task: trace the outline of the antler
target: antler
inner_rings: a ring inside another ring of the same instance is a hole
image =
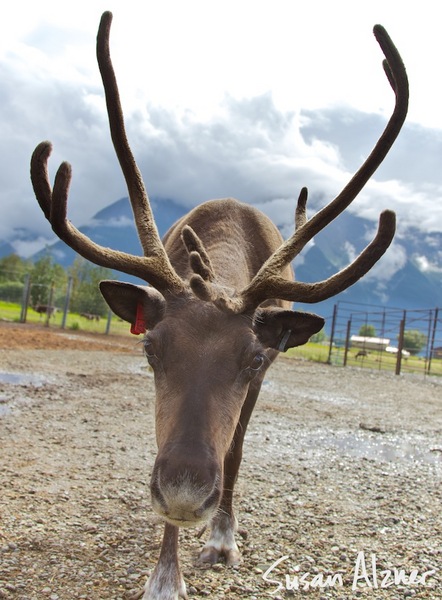
[[[101,266],[118,270],[138,277],[148,282],[160,291],[178,293],[184,289],[185,285],[172,266],[161,241],[154,221],[145,186],[127,140],[118,89],[109,51],[109,37],[112,15],[109,11],[102,15],[97,38],[97,58],[105,92],[108,115],[113,144],[124,175],[144,256],[136,256],[103,247],[95,243],[82,233],[66,217],[68,192],[72,175],[71,165],[65,162],[58,169],[52,191],[49,179],[47,165],[52,148],[50,142],[43,142],[36,147],[31,160],[31,178],[35,194],[42,210],[58,236],[82,256]]]
[[[320,211],[307,221],[306,214],[307,188],[303,188],[299,197],[295,220],[296,225],[294,233],[264,264],[247,287],[241,290],[237,297],[229,299],[227,305],[222,299],[220,304],[236,312],[244,312],[254,308],[267,299],[275,298],[310,303],[322,301],[346,289],[368,272],[384,253],[392,241],[395,231],[395,214],[390,211],[384,211],[380,216],[378,231],[377,235],[356,260],[343,270],[328,279],[321,282],[308,284],[284,279],[279,273],[296,257],[310,240],[349,206],[384,159],[396,139],[405,120],[408,108],[408,82],[406,72],[401,57],[384,28],[378,24],[374,28],[374,34],[386,58],[383,63],[385,72],[396,96],[395,108],[385,129],[367,159],[337,197]]]

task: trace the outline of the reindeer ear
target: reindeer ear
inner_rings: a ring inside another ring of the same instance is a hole
[[[147,330],[151,329],[163,318],[165,307],[165,299],[157,290],[151,287],[144,286],[140,286],[128,283],[107,280],[101,281],[99,285],[102,295],[113,312],[122,319],[131,323],[131,332],[137,334],[143,333]]]
[[[285,351],[290,348],[302,345],[308,342],[311,336],[320,331],[323,327],[325,322],[323,318],[314,314],[287,310],[273,307],[271,308],[263,308],[256,311],[254,319],[254,330],[258,338],[263,345],[280,351]]]

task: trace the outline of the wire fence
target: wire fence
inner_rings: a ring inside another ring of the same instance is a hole
[[[58,285],[52,282],[44,283],[33,281],[30,274],[26,273],[8,272],[0,269],[0,275],[3,280],[0,284],[0,321],[7,322],[44,324],[48,327],[59,327],[63,329],[80,330],[105,334],[126,334],[129,330],[129,325],[117,317],[108,309],[97,311],[95,298],[91,297],[90,303],[86,300],[82,302],[83,310],[74,313],[70,308],[75,288],[73,278],[69,277],[66,284]],[[100,296],[100,292],[96,289],[96,295]]]
[[[342,302],[338,302],[334,308],[328,349],[327,362],[334,365],[369,367],[373,369],[394,371],[398,375],[405,372],[420,372],[425,375],[442,375],[442,311],[438,308],[419,310],[407,310],[372,306]]]

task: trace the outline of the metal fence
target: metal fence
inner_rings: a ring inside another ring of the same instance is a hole
[[[71,312],[70,307],[73,291],[73,281],[71,277],[67,278],[67,283],[58,287],[52,283],[44,284],[33,281],[28,273],[18,274],[14,272],[11,276],[12,285],[0,285],[0,321],[23,323],[37,323],[64,329],[92,331],[98,333],[128,333],[129,325],[123,322],[109,311],[99,314],[93,308],[86,305],[83,311],[78,313]],[[1,271],[4,283],[8,275],[6,271]]]
[[[398,375],[404,372],[420,372],[426,375],[433,374],[442,376],[442,311],[438,308],[423,310],[407,310],[372,306],[343,302],[338,302],[334,308],[330,338],[328,344],[328,363],[346,366],[358,366],[393,371]],[[413,339],[417,338],[420,343],[412,344]]]

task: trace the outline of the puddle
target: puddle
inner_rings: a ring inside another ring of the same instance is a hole
[[[276,457],[281,460],[291,460],[295,449],[297,456],[302,456],[306,460],[322,460],[335,454],[346,457],[393,464],[424,464],[436,466],[439,470],[442,466],[442,445],[433,439],[413,435],[409,436],[391,433],[370,433],[363,431],[335,431],[299,429],[295,431],[287,427],[287,423],[281,422],[270,424],[267,420],[265,444],[262,444],[263,434],[263,428],[251,429],[247,434],[248,439],[254,442],[255,452],[261,453],[263,461],[269,456]]]
[[[42,375],[17,373],[3,372],[0,371],[0,383],[4,383],[14,385],[31,385],[36,387],[40,387],[46,383],[48,383],[48,379]]]
[[[442,453],[440,448],[430,448],[425,442],[425,447],[421,448],[417,445],[408,440],[404,439],[385,440],[375,436],[368,437],[356,434],[349,434],[338,438],[334,437],[330,437],[327,441],[330,447],[335,448],[348,455],[359,458],[363,458],[385,462],[411,461],[416,462],[421,462],[429,464],[442,464]]]
[[[384,433],[374,434],[369,434],[362,431],[356,432],[341,432],[332,433],[324,432],[314,432],[306,433],[303,437],[303,443],[311,450],[320,450],[327,449],[349,457],[389,463],[404,463],[408,462],[429,464],[442,466],[442,446],[433,443],[428,439],[419,440],[415,435],[412,439],[393,434]]]
[[[13,409],[21,405],[25,405],[31,401],[28,395],[29,390],[26,390],[26,386],[30,386],[33,388],[38,388],[46,384],[50,381],[46,376],[37,374],[27,373],[16,373],[0,371],[0,385],[5,384],[10,386],[25,386],[25,391],[23,392],[18,388],[20,397],[24,393],[24,397],[17,398],[15,393],[9,387],[9,391],[4,389],[5,394],[0,394],[0,417],[3,417],[11,413]]]
[[[334,405],[346,405],[355,404],[356,400],[352,397],[342,395],[330,394],[326,392],[322,392],[317,394],[310,390],[307,392],[301,389],[296,391],[296,398],[299,400],[324,403],[328,403]],[[271,379],[265,379],[263,382],[263,388],[268,393],[273,395],[277,398],[286,395],[293,395],[293,388],[283,384],[281,382]]]

